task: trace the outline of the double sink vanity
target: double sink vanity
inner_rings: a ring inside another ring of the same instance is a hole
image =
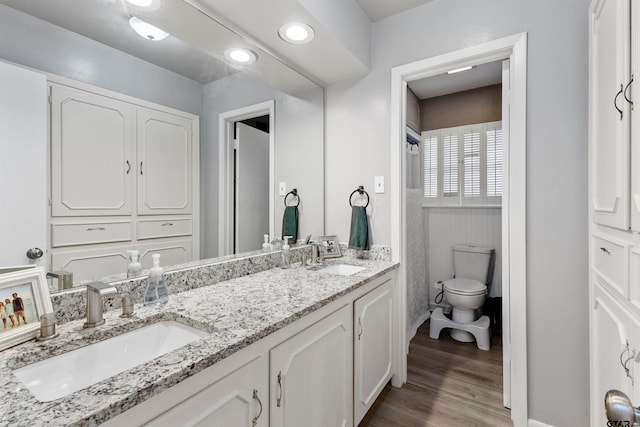
[[[0,412],[4,413],[0,425],[201,425],[256,426],[303,425],[308,426],[357,425],[393,373],[394,336],[393,303],[397,262],[380,260],[344,258],[325,262],[324,266],[308,268],[296,263],[286,269],[264,263],[262,272],[240,272],[228,280],[207,282],[206,271],[232,269],[229,263],[187,269],[200,283],[180,292],[171,288],[168,304],[148,307],[136,304],[134,317],[123,318],[115,308],[105,313],[106,324],[94,329],[82,329],[82,318],[59,325],[60,337],[46,342],[29,342],[0,352]],[[261,264],[251,257],[234,262]]]

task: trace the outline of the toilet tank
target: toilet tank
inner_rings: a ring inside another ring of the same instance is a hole
[[[485,248],[470,246],[453,246],[453,256],[455,277],[460,278],[467,278],[477,280],[487,285],[492,283],[495,260],[495,250],[490,248]]]

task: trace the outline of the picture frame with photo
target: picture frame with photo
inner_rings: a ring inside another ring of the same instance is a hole
[[[40,326],[40,319],[43,314],[52,313],[53,309],[43,267],[37,267],[0,274],[0,351],[38,337]]]
[[[340,248],[339,241],[336,235],[329,235],[327,236],[318,236],[319,243],[325,245],[325,251],[324,258],[335,258],[343,256]]]

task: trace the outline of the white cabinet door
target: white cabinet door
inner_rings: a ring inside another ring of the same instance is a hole
[[[597,0],[592,4],[591,25],[591,97],[592,141],[591,152],[592,206],[596,223],[627,230],[630,226],[629,213],[629,201],[630,197],[629,180],[629,104],[625,99],[625,88],[629,81],[629,40],[630,36],[628,0]]]
[[[52,216],[115,215],[129,215],[132,211],[132,184],[135,170],[133,151],[133,107],[126,103],[91,93],[62,86],[51,85],[51,163],[52,185]]]
[[[150,427],[155,426],[178,426],[211,427],[215,426],[244,427],[268,427],[267,405],[268,393],[267,384],[262,381],[267,363],[259,358],[230,373],[181,403],[175,406],[145,425]]]
[[[354,425],[358,424],[372,405],[392,375],[393,315],[393,281],[389,281],[355,301],[354,322]]]
[[[192,121],[166,113],[147,109],[139,108],[137,113],[138,179],[138,214],[187,214],[192,212],[193,166],[193,136]]]
[[[631,377],[635,377],[639,374],[635,360],[626,360],[640,350],[638,338],[640,327],[630,314],[608,294],[600,284],[594,282],[591,321],[591,424],[599,426],[607,425],[603,402],[605,394],[609,390],[616,389],[625,393],[632,399],[634,398]],[[629,369],[628,376],[623,366],[624,361]]]
[[[126,251],[132,248],[131,244],[127,245],[91,245],[52,250],[51,265],[51,270],[65,270],[74,273],[74,282],[101,280],[107,276],[122,273],[126,273],[129,259],[128,255]]]
[[[352,318],[352,306],[347,305],[277,346],[270,351],[270,406],[271,426],[342,427],[353,426],[353,397]]]
[[[163,239],[151,240],[144,243],[139,243],[134,246],[140,251],[140,260],[143,269],[147,269],[151,268],[153,264],[152,259],[152,255],[156,253],[161,254],[160,263],[161,266],[172,266],[177,264],[181,264],[192,261],[192,250],[193,242],[192,238],[184,238],[180,239]]]
[[[0,236],[0,266],[10,266],[23,265],[34,262],[44,267],[45,255],[33,262],[27,258],[26,253],[29,248],[36,247],[43,251],[47,249],[46,229],[47,213],[47,164],[46,160],[47,146],[46,130],[47,132],[46,76],[38,73],[8,64],[0,62]]]

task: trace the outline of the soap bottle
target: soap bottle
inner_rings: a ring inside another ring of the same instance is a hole
[[[269,242],[269,234],[267,233],[268,234],[264,234],[264,242],[262,246],[263,251],[265,252],[269,252],[271,249],[271,245]]]
[[[152,254],[153,266],[149,272],[147,287],[145,291],[143,305],[146,306],[157,304],[163,304],[168,302],[168,290],[163,277],[163,270],[159,264],[160,254]]]
[[[288,240],[293,237],[291,236],[283,236],[284,242],[282,248],[282,263],[281,268],[289,268],[290,266],[290,247],[288,243]]]
[[[127,278],[131,278],[139,276],[142,274],[142,267],[138,260],[139,254],[139,250],[128,250],[130,258],[130,262],[127,269]]]

